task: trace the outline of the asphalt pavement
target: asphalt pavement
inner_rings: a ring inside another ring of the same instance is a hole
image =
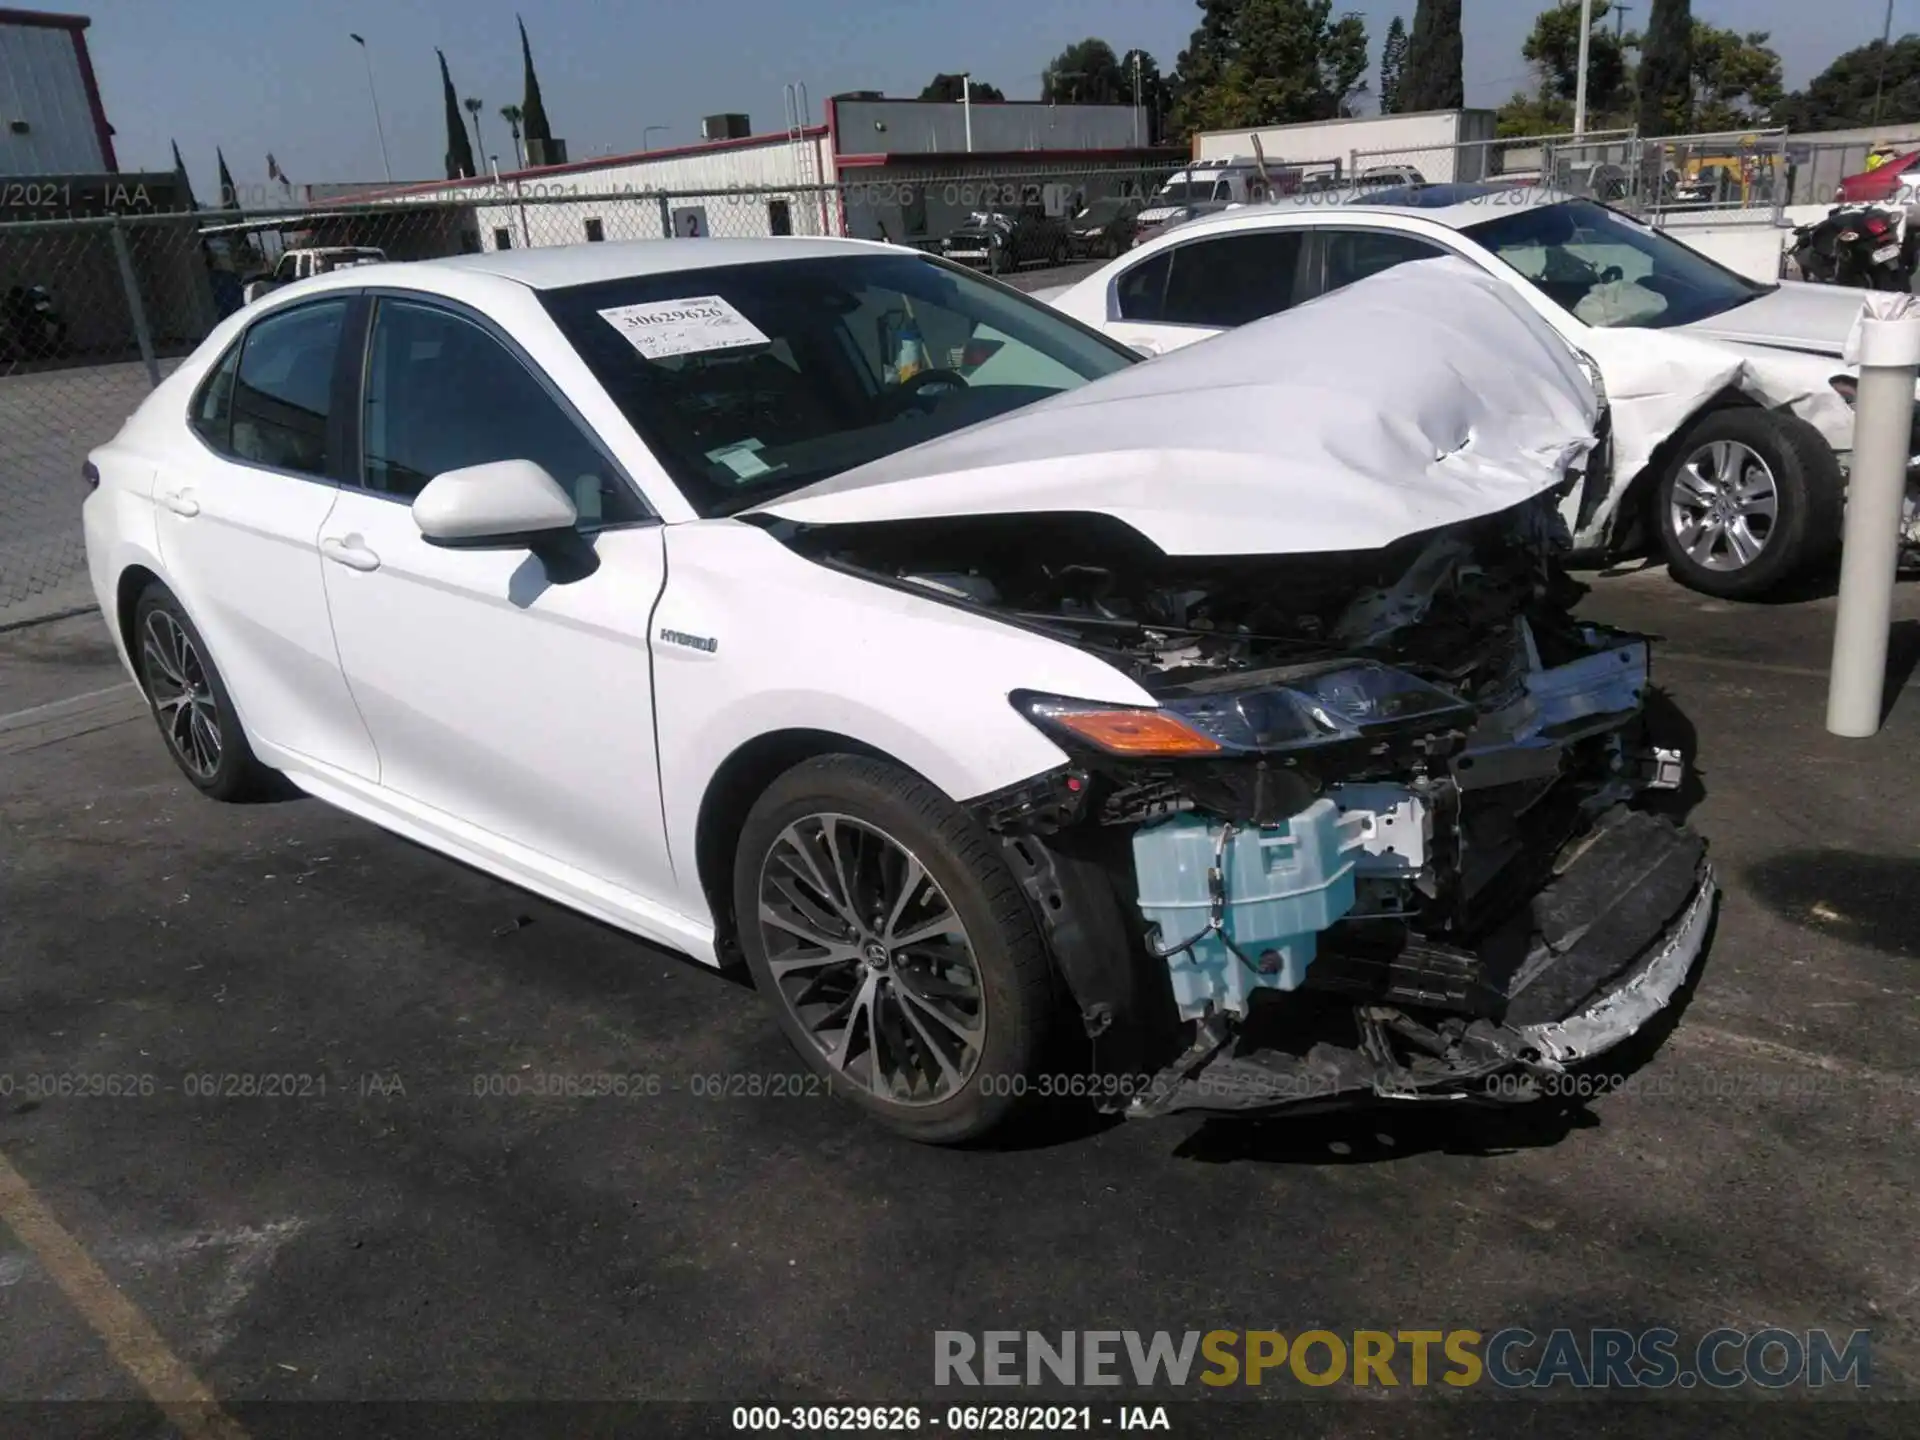
[[[1406,1386],[1311,1402],[1296,1384],[1210,1404],[1166,1393],[1176,1434],[1914,1434],[1906,1405],[1920,1367],[1914,894],[1920,892],[1911,760],[1920,732],[1920,586],[1901,587],[1895,641],[1896,699],[1879,738],[1841,742],[1821,728],[1831,599],[1749,607],[1701,599],[1652,571],[1595,580],[1590,616],[1663,634],[1654,665],[1664,736],[1695,756],[1694,780],[1674,801],[1709,838],[1726,897],[1711,955],[1674,1033],[1625,1093],[1498,1113],[1422,1106],[1250,1123],[1188,1119],[1037,1127],[996,1148],[939,1151],[892,1139],[810,1089],[782,1089],[800,1067],[749,988],[301,798],[236,807],[205,802],[178,778],[92,616],[0,635],[0,1394],[0,1434],[166,1435],[153,1386],[198,1384],[235,1433],[268,1436],[531,1431],[533,1413],[483,1407],[505,1401],[950,1402],[1033,1398],[933,1387],[935,1331],[1628,1327],[1871,1330],[1873,1384],[1765,1406],[1753,1389],[1655,1407],[1588,1392],[1577,1420],[1541,1414],[1567,1387],[1506,1404]],[[678,1411],[539,1412],[550,1433],[667,1434]],[[544,1077],[605,1077],[600,1094],[535,1094]],[[327,1406],[347,1399],[411,1403],[390,1413]]]

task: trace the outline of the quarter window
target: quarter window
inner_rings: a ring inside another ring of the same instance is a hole
[[[321,477],[330,475],[329,414],[335,361],[348,303],[342,298],[304,305],[268,316],[250,326],[243,341],[231,393],[229,454],[245,462]],[[218,373],[202,400],[214,402],[214,414],[206,423],[218,426]]]
[[[451,470],[508,459],[530,460],[544,467],[572,497],[584,525],[613,524],[646,518],[646,511],[602,451],[527,367],[482,327],[447,310],[401,301],[381,300],[373,324],[364,415],[364,484],[373,491],[410,500],[435,476]]]
[[[1116,298],[1120,319],[1139,322],[1153,322],[1161,319],[1164,295],[1172,254],[1172,250],[1165,250],[1124,273],[1116,284]]]
[[[194,401],[190,416],[190,424],[210,446],[223,453],[231,452],[231,406],[235,377],[241,346],[237,343],[229,348],[216,367],[203,383]]]

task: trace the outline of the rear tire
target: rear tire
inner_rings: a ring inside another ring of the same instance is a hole
[[[833,755],[802,762],[775,780],[747,815],[736,854],[733,896],[739,938],[755,983],[803,1059],[831,1088],[887,1127],[920,1142],[955,1143],[980,1138],[1005,1121],[1037,1084],[1053,1009],[1050,963],[1030,908],[995,844],[972,816],[924,780],[892,764],[863,756]]]
[[[1674,448],[1653,494],[1651,522],[1673,577],[1698,592],[1729,599],[1755,599],[1830,557],[1840,541],[1843,512],[1843,481],[1837,459],[1824,437],[1810,423],[1790,414],[1745,407],[1717,410],[1694,422]]]
[[[262,792],[273,775],[254,756],[228,691],[204,641],[173,593],[157,581],[145,589],[136,603],[130,647],[141,684],[171,757],[192,785],[215,800],[238,801]]]

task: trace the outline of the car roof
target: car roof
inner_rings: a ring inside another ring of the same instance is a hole
[[[539,291],[616,279],[699,270],[732,265],[820,258],[880,249],[906,254],[919,253],[881,242],[825,237],[704,238],[657,239],[534,247],[487,252],[415,262],[414,274],[444,269],[483,273],[514,281]]]
[[[1486,184],[1428,183],[1361,191],[1344,188],[1338,192],[1280,196],[1188,222],[1216,229],[1281,214],[1312,214],[1352,216],[1386,213],[1414,216],[1457,230],[1518,209],[1539,208],[1585,197],[1545,187]]]

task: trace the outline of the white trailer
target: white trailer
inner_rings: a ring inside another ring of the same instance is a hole
[[[1252,159],[1256,137],[1269,165],[1338,161],[1344,174],[1391,166],[1410,166],[1431,182],[1481,179],[1487,147],[1495,132],[1495,113],[1489,110],[1464,109],[1339,119],[1327,121],[1197,133],[1191,141],[1194,160]]]

